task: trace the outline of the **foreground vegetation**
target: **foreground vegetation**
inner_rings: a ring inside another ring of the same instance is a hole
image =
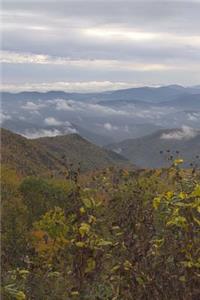
[[[142,300],[146,299],[171,300],[198,300],[200,295],[200,275],[199,271],[200,263],[200,217],[200,174],[195,170],[182,171],[178,168],[182,160],[177,160],[170,169],[134,171],[110,168],[103,171],[81,176],[75,172],[66,172],[65,179],[52,178],[48,179],[33,177],[20,178],[15,172],[6,168],[2,168],[2,299],[9,300],[13,299],[62,300],[72,299],[105,300]]]

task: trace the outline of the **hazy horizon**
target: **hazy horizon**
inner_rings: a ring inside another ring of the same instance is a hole
[[[17,87],[17,88],[13,86],[2,86],[2,90],[0,87],[0,92],[14,93],[29,92],[34,92],[43,93],[54,92],[77,93],[81,93],[85,94],[90,93],[97,93],[110,92],[120,90],[143,88],[154,88],[169,87],[173,87],[194,88],[200,88],[200,84],[187,86],[185,85],[180,85],[176,83],[172,83],[170,84],[164,84],[158,85],[160,84],[150,85],[146,85],[122,84],[118,86],[107,87],[102,87],[102,89],[97,88],[96,90],[94,86],[90,89],[85,90],[84,88],[79,87],[77,91],[76,87],[75,89],[73,84],[69,87],[64,86],[66,87],[61,86],[53,88],[52,89],[51,85],[47,86],[42,86],[38,87],[37,85],[27,86]]]

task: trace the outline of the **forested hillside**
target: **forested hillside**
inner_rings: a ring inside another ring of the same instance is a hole
[[[112,151],[101,148],[89,142],[76,134],[64,135],[65,136],[50,137],[31,140],[9,131],[5,129],[1,129],[2,163],[14,169],[22,175],[55,176],[63,175],[62,173],[66,168],[75,169],[79,168],[81,172],[84,172],[103,168],[114,165],[123,166],[128,164],[128,160]]]
[[[53,156],[43,147],[38,147],[36,143],[21,136],[4,129],[1,129],[1,163],[4,165],[9,166],[14,169],[18,172],[23,175],[41,175],[50,172],[50,170],[62,170],[62,166],[60,161]]]

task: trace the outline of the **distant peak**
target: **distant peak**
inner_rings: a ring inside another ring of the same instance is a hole
[[[167,88],[180,89],[184,89],[184,87],[180,85],[176,84],[170,84],[172,85],[162,86],[160,87]]]

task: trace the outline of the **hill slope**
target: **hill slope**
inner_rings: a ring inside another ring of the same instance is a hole
[[[65,161],[67,165],[71,163],[77,166],[80,161],[82,171],[84,171],[104,168],[110,165],[116,165],[127,164],[127,160],[120,155],[116,154],[116,153],[106,149],[104,149],[91,143],[83,138],[77,134],[71,134],[69,135],[60,136],[52,137],[46,137],[35,140],[35,142],[39,147],[41,146],[48,150],[51,154],[58,158],[65,156]]]
[[[33,140],[29,140],[22,136],[14,133],[5,129],[1,129],[1,148],[2,158],[1,156],[2,163],[14,169],[18,172],[23,175],[40,175],[48,172],[52,170],[61,170],[62,167],[60,162],[53,156],[43,147],[38,147],[37,143]]]
[[[171,101],[167,101],[160,104],[162,106],[168,106],[180,108],[189,109],[200,109],[200,93],[198,94],[188,95],[188,94],[177,97],[175,100]]]
[[[72,164],[76,167],[80,161],[81,171],[88,171],[96,169],[99,169],[113,165],[123,165],[127,164],[127,160],[119,155],[109,150],[104,149],[94,145],[76,134],[47,138],[43,138],[31,140],[28,139],[4,129],[1,130],[2,156],[2,163],[7,165],[15,169],[20,173],[24,175],[41,175],[46,174],[51,171],[59,172],[65,168],[70,164]]]
[[[200,155],[200,131],[194,131],[192,128],[184,127],[180,129],[160,130],[155,133],[141,138],[125,140],[120,143],[109,145],[108,148],[119,153],[140,167],[147,168],[147,167],[154,168],[160,167],[168,165],[168,157],[172,155],[175,159],[178,156],[185,160],[185,166],[188,166],[191,162],[199,160],[195,157]]]

